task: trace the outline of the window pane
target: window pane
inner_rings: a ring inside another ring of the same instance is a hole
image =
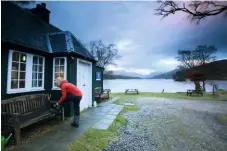
[[[25,79],[25,72],[20,72],[20,75],[19,79]]]
[[[56,84],[56,80],[54,80],[54,84],[55,88],[57,85]]]
[[[37,71],[38,67],[37,65],[33,65],[33,71]]]
[[[34,56],[33,59],[33,64],[38,64],[38,60],[37,56]]]
[[[19,53],[17,52],[13,52],[12,62],[13,61],[19,61]]]
[[[43,62],[43,58],[41,57],[39,57],[39,64],[41,64],[42,66]]]
[[[19,84],[19,88],[25,88],[25,81],[20,81]]]
[[[37,79],[37,74],[38,73],[34,72],[32,74],[32,79]]]
[[[32,80],[32,87],[37,87],[37,80]]]
[[[38,87],[42,87],[42,80],[39,80],[38,83]]]
[[[38,73],[38,79],[41,80],[42,78],[42,73]]]
[[[43,72],[43,66],[39,66],[39,72]]]
[[[58,58],[55,58],[55,65],[59,65],[59,63],[60,63]]]
[[[11,74],[11,79],[18,79],[18,71],[12,71]]]
[[[15,89],[18,88],[18,80],[15,80],[11,81],[11,89]]]
[[[20,71],[26,71],[26,64],[22,63],[20,63]]]
[[[61,75],[59,73],[55,73],[55,79],[59,77]]]
[[[16,62],[12,62],[12,70],[19,70],[19,64]]]
[[[59,70],[59,66],[55,66],[55,72],[61,72]]]
[[[60,66],[60,73],[64,73],[64,66]]]
[[[21,54],[20,57],[20,62],[26,63],[26,55],[25,54]]]
[[[60,60],[60,65],[64,65],[64,63],[65,59],[63,58],[61,59]]]

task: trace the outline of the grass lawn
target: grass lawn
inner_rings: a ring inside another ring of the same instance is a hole
[[[207,93],[203,96],[200,95],[196,96],[198,95],[187,96],[186,93],[155,93],[146,92],[142,92],[140,93],[138,94],[140,95],[133,94],[129,94],[125,95],[124,93],[113,93],[112,92],[111,97],[116,96],[120,96],[120,99],[116,101],[115,100],[115,104],[120,104],[120,102],[122,102],[126,100],[134,99],[138,97],[155,97],[172,98],[184,99],[199,100],[214,100],[212,101],[219,100],[227,100],[227,95],[223,96],[219,97],[221,96],[213,96],[212,93]]]
[[[86,131],[80,138],[71,144],[67,150],[68,151],[99,151],[106,147],[110,142],[115,140],[117,137],[117,131],[121,126],[126,125],[128,121],[124,117],[123,115],[125,112],[138,110],[140,108],[136,106],[124,106],[123,110],[121,112],[116,118],[115,120],[107,130],[102,130],[91,128]]]

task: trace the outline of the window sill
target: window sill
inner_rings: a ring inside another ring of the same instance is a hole
[[[39,91],[43,91],[46,89],[41,88],[43,89],[38,89],[24,90],[13,90],[15,91],[11,90],[7,91],[7,94],[12,94],[21,93],[32,92]]]
[[[50,90],[62,90],[59,88],[53,88]]]

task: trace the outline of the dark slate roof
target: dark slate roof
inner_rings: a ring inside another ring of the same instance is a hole
[[[65,32],[60,32],[62,33],[57,33],[51,34],[49,35],[49,39],[51,47],[50,49],[51,49],[50,51],[54,53],[57,52],[63,52],[61,51],[65,52],[69,51],[67,50],[67,46]]]
[[[44,22],[35,15],[30,12],[30,11],[23,9],[12,2],[1,2],[2,6],[2,33],[1,37],[2,41],[6,41],[15,44],[17,44],[31,48],[43,51],[48,52],[47,39],[47,34],[50,33],[56,32],[60,32],[61,30],[51,25]]]
[[[93,56],[89,53],[87,49],[80,43],[72,33],[63,31],[54,26],[43,21],[40,18],[33,14],[28,10],[20,7],[12,2],[1,2],[2,6],[2,33],[1,37],[2,41],[5,41],[11,43],[20,45],[42,51],[51,53],[64,52],[73,52],[80,55],[90,59],[94,60]]]
[[[94,60],[94,58],[89,52],[76,38],[76,36],[75,38],[72,34],[68,34],[71,35],[71,38],[74,49],[75,52],[83,56],[90,58]]]

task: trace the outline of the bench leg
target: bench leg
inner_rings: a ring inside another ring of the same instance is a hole
[[[20,136],[20,127],[19,126],[15,126],[14,128],[15,138],[16,146],[20,146],[21,145]]]

